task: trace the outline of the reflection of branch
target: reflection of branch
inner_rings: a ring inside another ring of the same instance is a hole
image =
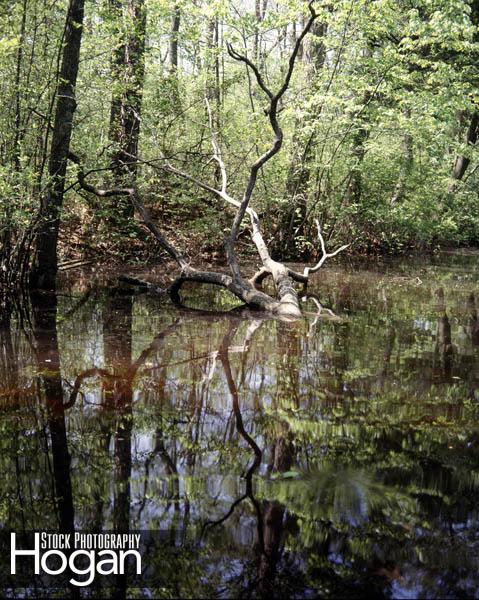
[[[99,368],[92,368],[83,372],[76,377],[70,397],[68,402],[63,405],[64,409],[68,409],[72,407],[75,403],[81,386],[84,380],[95,376],[99,376],[103,378],[113,379],[117,379],[120,377],[112,374],[105,369]]]
[[[157,364],[142,371],[147,372],[156,369],[166,368],[186,364],[207,358],[211,360],[211,366],[208,371],[203,377],[203,381],[211,381],[216,367],[216,361],[219,353],[218,349],[204,354],[197,355],[184,359],[172,362]],[[263,320],[256,318],[249,324],[243,344],[238,346],[231,346],[227,349],[230,354],[235,353],[241,353],[246,356],[248,351],[251,339],[254,333],[262,324]],[[142,352],[147,354],[151,352],[151,347]],[[205,311],[206,315],[201,316],[210,316],[211,311]],[[220,313],[221,316],[225,316],[225,313]],[[191,309],[196,311],[198,309]]]
[[[320,317],[323,312],[325,312],[335,319],[340,321],[343,320],[330,309],[323,306],[320,301],[318,295],[310,293],[302,298],[303,301],[312,300],[315,304],[318,310],[316,317],[316,321]]]
[[[80,308],[87,302],[92,294],[93,290],[94,289],[90,287],[84,295],[80,297],[80,298],[69,310],[64,313],[63,318],[65,319],[70,317]]]
[[[242,360],[242,370],[241,374],[240,385],[243,386],[245,381],[246,373],[246,365],[250,347],[251,340],[254,334],[258,328],[262,325],[262,321],[259,319],[254,319],[248,326],[243,345],[239,347],[242,348],[243,355]]]
[[[181,318],[177,318],[174,322],[167,327],[155,337],[150,346],[143,350],[135,362],[132,364],[131,369],[129,374],[132,380],[137,373],[140,368],[151,354],[159,349],[161,346],[165,337],[176,331],[181,322]]]
[[[240,434],[252,449],[255,455],[255,462],[253,467],[255,470],[261,461],[262,453],[256,443],[245,430],[239,405],[239,400],[238,391],[235,383],[233,377],[229,360],[229,344],[233,336],[237,329],[237,325],[230,328],[230,330],[225,337],[221,346],[219,356],[224,369],[229,389],[233,402],[233,411],[235,415],[237,429]]]
[[[147,502],[147,493],[149,478],[149,472],[150,466],[156,454],[159,454],[164,463],[168,474],[173,480],[174,493],[172,499],[176,508],[179,504],[180,494],[178,472],[176,465],[168,453],[164,445],[162,428],[161,425],[157,427],[155,446],[148,456],[145,461],[145,477],[143,493],[143,499],[138,510],[137,519],[139,520]],[[168,509],[169,511],[170,502],[168,502]]]
[[[150,346],[145,349],[131,366],[124,376],[112,374],[107,370],[102,368],[94,368],[88,369],[77,376],[68,402],[64,405],[64,409],[69,409],[75,404],[80,388],[84,380],[95,376],[99,376],[106,379],[126,379],[131,382],[150,354],[159,349],[165,337],[166,337],[176,330],[182,319],[179,318],[156,336]]]
[[[231,325],[223,340],[218,354],[224,369],[229,390],[232,400],[232,406],[235,417],[236,427],[238,432],[251,448],[254,454],[254,460],[247,472],[245,476],[246,486],[245,493],[234,501],[225,515],[216,521],[207,521],[203,526],[200,538],[201,540],[208,527],[218,526],[227,520],[233,513],[236,507],[246,499],[249,498],[253,505],[258,517],[258,537],[261,548],[264,549],[263,530],[260,507],[253,494],[252,479],[255,472],[260,466],[262,458],[262,451],[245,429],[239,404],[239,399],[238,390],[232,374],[229,358],[229,350],[231,342],[238,328],[239,323],[237,322]],[[246,351],[253,335],[261,323],[252,323],[248,330],[242,348]]]
[[[309,328],[308,337],[311,337],[313,331],[317,324],[319,320],[323,315],[322,313],[326,313],[335,321],[341,322],[343,320],[330,309],[323,306],[320,301],[318,296],[315,294],[309,294],[302,297],[302,301],[305,302],[309,300],[313,301],[317,308],[317,312]]]
[[[217,359],[218,355],[218,351],[214,351],[208,355],[211,360],[211,365],[207,373],[204,374],[201,383],[204,384],[209,385],[213,377],[214,373],[216,369]]]
[[[125,376],[130,381],[134,378],[149,356],[160,348],[164,339],[176,330],[181,323],[185,320],[184,317],[180,317],[157,335],[149,346],[143,350],[135,362],[133,363]],[[112,374],[105,369],[99,368],[91,368],[81,373],[76,377],[70,397],[69,401],[63,405],[65,409],[71,408],[75,403],[81,386],[84,380],[96,376],[109,379],[118,379],[122,376]],[[205,376],[208,381],[212,379],[216,366],[216,360],[219,353],[217,350],[209,353],[176,362],[156,365],[154,368],[168,368],[168,367],[187,363],[204,358],[212,358],[212,364],[209,373]],[[267,315],[261,320],[256,313],[255,318],[248,327],[244,342],[241,346],[232,346],[227,349],[231,353],[242,353],[247,351],[252,337],[257,328],[262,324]],[[186,309],[182,311],[186,314],[191,313],[196,317],[199,315],[204,318],[232,318],[224,313],[217,313],[213,311],[203,311],[196,309]],[[235,320],[250,320],[250,310],[244,309],[240,312],[235,312]]]
[[[249,324],[246,333],[245,337],[242,344],[228,347],[228,353],[246,353],[249,349],[252,338],[257,329],[262,325],[263,321],[259,319],[253,319]]]

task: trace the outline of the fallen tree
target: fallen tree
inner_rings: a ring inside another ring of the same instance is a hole
[[[271,145],[251,166],[242,199],[238,200],[228,193],[228,178],[209,102],[205,99],[209,116],[213,154],[221,176],[221,188],[214,187],[175,167],[164,156],[158,161],[141,161],[138,156],[132,156],[132,160],[149,164],[160,164],[159,168],[185,179],[221,199],[229,206],[236,209],[231,229],[225,240],[226,256],[230,274],[199,270],[191,265],[183,254],[168,240],[155,223],[146,207],[136,186],[101,189],[89,183],[80,158],[72,151],[68,158],[78,165],[78,182],[83,189],[100,197],[128,196],[141,219],[159,244],[178,265],[180,272],[168,290],[173,300],[178,300],[181,287],[186,282],[193,282],[216,285],[225,288],[249,306],[281,316],[296,318],[301,316],[300,301],[294,283],[307,284],[310,274],[319,270],[327,258],[334,256],[349,246],[345,244],[332,253],[327,253],[324,239],[318,222],[318,236],[323,254],[315,266],[305,268],[302,274],[281,263],[272,259],[262,233],[258,213],[250,206],[259,173],[263,166],[280,151],[283,143],[283,132],[278,121],[278,110],[280,102],[289,87],[296,59],[303,40],[310,30],[317,16],[311,0],[308,5],[310,15],[296,41],[290,57],[284,79],[278,91],[274,94],[267,85],[258,68],[248,57],[240,54],[229,43],[227,52],[234,60],[244,63],[253,74],[268,102],[265,112],[274,135]],[[249,280],[244,277],[239,263],[236,247],[241,224],[247,215],[250,221],[251,238],[261,259],[261,268]],[[267,295],[262,288],[262,283],[268,277],[272,278],[275,288],[275,296]],[[144,283],[132,278],[124,278],[130,283]],[[154,291],[159,291],[153,286],[149,287]]]

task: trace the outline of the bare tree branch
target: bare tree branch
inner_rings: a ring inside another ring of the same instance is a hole
[[[266,85],[263,78],[256,65],[246,56],[239,53],[235,51],[231,43],[227,43],[227,49],[230,56],[236,61],[245,63],[253,72],[256,78],[258,84],[265,93],[270,99],[273,99],[273,94]]]
[[[266,162],[279,152],[283,139],[283,133],[277,119],[278,103],[289,86],[299,48],[303,39],[310,29],[317,15],[313,8],[313,0],[311,0],[308,5],[311,14],[296,42],[289,60],[287,73],[282,85],[277,93],[273,95],[266,85],[257,67],[246,57],[239,54],[229,45],[228,50],[231,56],[236,60],[243,62],[252,69],[259,85],[270,100],[268,112],[270,124],[274,133],[274,139],[270,148],[254,162],[250,169],[250,173],[241,204],[233,222],[229,238],[226,244],[227,256],[234,278],[241,278],[241,273],[235,250],[235,245],[241,223],[244,217],[250,202],[256,183],[258,172]],[[262,260],[270,259],[268,251],[268,256],[261,256]]]
[[[74,152],[69,152],[69,157],[78,167],[78,182],[83,189],[100,197],[125,196],[129,196],[133,205],[142,218],[144,224],[151,232],[160,244],[163,249],[175,260],[182,269],[186,268],[189,265],[183,256],[165,237],[154,222],[139,195],[136,187],[123,188],[119,187],[108,189],[104,189],[98,188],[87,182],[81,159]]]
[[[303,275],[308,278],[310,273],[313,273],[318,271],[327,259],[335,256],[344,250],[349,247],[350,244],[343,245],[332,253],[327,253],[324,239],[322,235],[321,228],[319,221],[316,218],[315,221],[317,226],[318,236],[321,246],[322,251],[322,255],[320,259],[316,265],[312,267],[304,267]]]
[[[228,193],[228,176],[209,101],[205,99],[209,123],[213,153],[212,158],[218,165],[221,175],[221,190],[177,168],[165,157],[160,157],[161,165],[157,166],[154,161],[142,161],[136,156],[132,157],[136,165],[140,162],[167,171],[188,181],[219,198],[236,209],[230,232],[225,241],[227,259],[231,274],[201,271],[191,266],[182,254],[167,240],[154,221],[145,206],[136,186],[101,189],[88,182],[80,158],[71,151],[69,157],[78,167],[78,183],[83,189],[100,197],[128,196],[144,224],[149,229],[161,246],[177,263],[182,271],[168,290],[173,300],[180,304],[179,290],[186,281],[212,284],[224,287],[248,305],[259,308],[286,318],[297,318],[301,316],[298,294],[293,285],[293,281],[306,284],[310,273],[317,271],[327,258],[334,256],[348,246],[343,246],[332,253],[327,253],[318,222],[318,235],[323,253],[322,259],[314,266],[305,268],[303,273],[299,273],[272,259],[261,230],[258,214],[250,205],[257,180],[258,173],[266,162],[279,152],[283,141],[283,132],[278,122],[279,102],[289,87],[300,46],[317,16],[313,6],[314,0],[308,3],[310,15],[295,43],[289,59],[286,74],[277,92],[273,93],[266,84],[257,66],[248,58],[238,53],[230,44],[227,50],[233,59],[244,63],[254,74],[258,84],[269,100],[267,113],[274,136],[270,146],[250,167],[249,174],[241,202]],[[250,217],[252,240],[256,247],[263,266],[249,281],[243,279],[235,249],[240,227],[246,214]],[[276,289],[276,299],[260,290],[262,282],[267,276],[272,276]],[[129,279],[136,284],[138,280]]]

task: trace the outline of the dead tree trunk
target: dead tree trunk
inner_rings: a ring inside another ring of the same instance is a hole
[[[30,287],[54,290],[57,271],[57,245],[60,222],[60,213],[63,201],[65,178],[73,124],[73,118],[76,106],[75,95],[75,88],[78,70],[84,11],[84,0],[70,0],[64,33],[64,42],[62,59],[57,88],[57,101],[52,136],[49,166],[49,175],[50,179],[46,193],[42,200],[40,211],[40,222],[37,230],[36,253],[30,276]]]
[[[230,274],[201,271],[191,266],[182,253],[168,241],[151,218],[135,186],[114,188],[109,190],[99,189],[87,182],[79,157],[71,152],[69,158],[78,165],[78,180],[83,189],[102,197],[124,196],[129,198],[145,224],[161,246],[180,267],[180,273],[168,290],[173,300],[178,300],[181,287],[187,281],[217,285],[227,289],[248,305],[288,318],[297,318],[301,316],[298,293],[293,282],[307,283],[310,274],[319,270],[327,258],[334,256],[347,247],[343,246],[329,254],[326,249],[318,222],[318,237],[321,244],[322,256],[316,266],[304,268],[303,274],[296,272],[285,265],[272,259],[261,230],[258,213],[250,206],[260,169],[281,150],[283,139],[283,132],[278,121],[278,105],[289,86],[299,48],[317,16],[312,1],[308,4],[310,16],[297,40],[289,60],[286,75],[278,91],[274,94],[266,84],[257,66],[246,57],[236,52],[232,46],[228,44],[228,52],[233,59],[244,64],[253,72],[257,83],[268,101],[267,114],[274,136],[270,147],[252,164],[241,201],[233,197],[227,192],[228,182],[227,173],[216,131],[209,101],[205,99],[211,127],[212,157],[219,167],[221,187],[214,187],[176,168],[164,156],[158,167],[158,161],[147,162],[152,168],[159,168],[191,182],[201,189],[214,195],[236,210],[231,229],[225,241],[226,253]],[[251,279],[244,278],[239,262],[236,249],[239,231],[245,216],[249,216],[251,237],[263,265]],[[261,282],[268,276],[272,277],[276,290],[275,298],[260,290]]]
[[[114,6],[119,20],[125,14],[129,31],[120,33],[122,39],[116,51],[112,66],[114,89],[112,100],[110,120],[110,137],[115,149],[112,155],[112,165],[116,185],[120,185],[126,181],[132,183],[136,180],[137,168],[137,162],[134,157],[138,156],[138,146],[140,130],[140,121],[144,76],[144,59],[146,24],[146,15],[144,0],[129,0],[125,2],[114,0]],[[130,202],[120,202],[117,212],[120,219],[130,219],[133,215],[133,208]]]

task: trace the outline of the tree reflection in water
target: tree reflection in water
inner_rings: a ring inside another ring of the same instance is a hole
[[[57,332],[57,300],[55,295],[49,294],[41,295],[31,294],[32,336],[34,343],[34,353],[43,391],[47,418],[46,422],[50,439],[53,475],[53,484],[52,496],[58,518],[59,532],[66,533],[74,531],[74,509],[70,470],[71,459],[68,447],[62,382],[60,370],[60,357]]]
[[[119,289],[73,297],[66,295],[32,298],[29,322],[4,313],[0,337],[2,424],[2,526],[19,532],[34,529],[107,531],[157,530],[162,543],[150,546],[149,557],[153,566],[146,585],[153,596],[307,596],[474,595],[479,588],[477,548],[479,448],[477,425],[478,354],[476,295],[477,278],[452,265],[447,272],[421,272],[422,285],[401,273],[331,273],[322,280],[320,296],[335,314],[320,311],[313,299],[306,302],[312,313],[305,321],[283,323],[232,310],[224,295],[188,296],[198,310],[160,306],[146,296],[128,296]],[[123,577],[116,582],[116,596],[128,597],[130,581]],[[199,310],[202,306],[217,306],[219,312]]]

